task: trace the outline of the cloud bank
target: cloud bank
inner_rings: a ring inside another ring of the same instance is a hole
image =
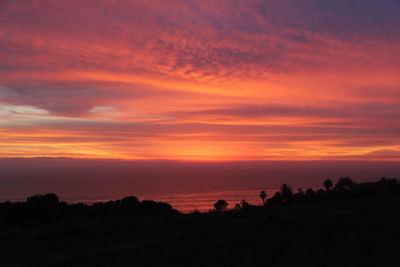
[[[400,143],[400,76],[400,0],[356,0],[346,1],[290,0],[208,1],[201,0],[171,1],[84,0],[80,1],[2,0],[0,6],[0,157],[66,156],[79,157],[146,159],[220,159],[224,160],[251,159],[341,159],[398,160]]]

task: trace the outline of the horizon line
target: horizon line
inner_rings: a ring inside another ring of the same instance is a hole
[[[318,159],[244,159],[190,159],[181,159],[177,158],[173,159],[169,158],[107,158],[73,157],[0,157],[0,160],[46,160],[71,160],[94,161],[114,161],[137,162],[145,162],[143,161],[152,162],[202,162],[207,163],[230,162],[376,162],[399,163],[400,159],[388,159],[366,158],[362,159],[358,158],[346,158],[348,159],[340,158]]]

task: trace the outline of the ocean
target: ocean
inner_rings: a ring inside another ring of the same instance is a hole
[[[232,208],[243,199],[252,204],[261,205],[261,200],[258,196],[261,190],[265,190],[269,197],[273,195],[283,183],[289,184],[295,191],[299,188],[321,188],[324,180],[329,178],[335,181],[339,178],[347,176],[358,182],[369,181],[374,181],[383,177],[400,178],[400,166],[399,162],[307,161],[276,162],[272,161],[260,162],[195,162],[173,161],[139,161],[71,159],[63,158],[37,158],[33,159],[0,159],[0,201],[20,201],[31,195],[49,193],[55,193],[64,201],[71,203],[81,202],[89,203],[119,199],[131,195],[143,199],[168,202],[175,208],[183,212],[206,211],[213,208],[213,204],[221,198],[229,202],[228,208]]]

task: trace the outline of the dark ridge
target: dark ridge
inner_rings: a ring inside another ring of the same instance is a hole
[[[23,202],[11,202],[9,201],[0,203],[0,219],[7,222],[15,222],[21,220],[39,219],[40,220],[53,220],[77,217],[143,216],[148,215],[179,214],[181,213],[173,208],[170,204],[162,202],[157,202],[150,200],[139,201],[135,196],[129,196],[119,200],[95,203],[90,205],[82,203],[70,204],[59,200],[58,196],[52,193],[41,195],[36,195],[29,197]],[[357,183],[348,177],[341,177],[335,185],[330,179],[324,181],[323,188],[317,190],[310,188],[306,189],[298,188],[296,192],[287,184],[282,185],[279,192],[268,199],[265,191],[261,191],[259,195],[264,206],[262,207],[291,205],[304,202],[317,202],[329,200],[337,200],[345,198],[362,198],[384,196],[391,196],[400,195],[400,181],[394,178],[382,178],[376,182],[371,182]],[[228,211],[229,203],[221,198],[214,205],[214,209],[210,209],[210,212],[223,212]],[[253,208],[260,208],[260,206],[251,205],[243,199],[241,202],[234,205],[234,210]]]
[[[98,202],[91,205],[81,203],[69,204],[60,200],[56,194],[52,193],[42,195],[36,195],[29,197],[23,202],[4,202],[0,203],[0,219],[10,223],[29,220],[39,220],[44,221],[59,220],[79,217],[83,218],[88,217],[95,217],[134,216],[158,215],[173,214],[179,214],[180,212],[172,208],[170,204],[162,202],[158,202],[150,200],[139,201],[135,196],[129,196],[119,200],[103,202]]]
[[[119,200],[89,205],[80,203],[72,204],[61,202],[55,194],[35,195],[22,202],[4,202],[0,204],[0,266],[191,266],[387,266],[400,266],[398,243],[400,239],[400,184],[397,179],[383,178],[376,182],[356,183],[346,176],[334,183],[328,179],[323,183],[324,189],[293,189],[284,183],[278,193],[268,198],[265,192],[259,193],[261,206],[251,205],[244,200],[230,208],[226,200],[217,200],[211,212],[203,213],[181,214],[168,204],[151,201],[141,201],[132,196]]]

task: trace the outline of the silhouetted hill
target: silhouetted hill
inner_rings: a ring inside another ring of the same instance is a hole
[[[53,193],[42,195],[35,195],[27,198],[26,202],[6,202],[0,203],[0,220],[10,223],[31,220],[38,220],[43,221],[69,219],[79,217],[95,217],[99,218],[121,216],[141,216],[150,215],[177,214],[180,212],[174,209],[169,203],[157,202],[150,200],[139,201],[136,197],[132,196],[126,197],[120,200],[100,202],[89,205],[82,203],[70,204],[59,201],[58,196]]]
[[[398,228],[400,224],[400,198],[397,179],[382,179],[375,183],[356,184],[349,179],[344,178],[325,190],[300,190],[295,194],[289,185],[282,186],[279,197],[274,196],[268,199],[263,207],[245,204],[234,210],[204,213],[184,214],[173,212],[137,215],[135,208],[138,202],[152,210],[153,202],[142,202],[132,197],[106,204],[92,205],[90,209],[101,209],[100,215],[71,216],[60,219],[45,220],[41,219],[21,220],[10,222],[3,221],[0,225],[0,266],[7,266],[400,266],[398,242],[400,235]],[[40,206],[46,209],[61,202],[52,195],[28,198],[26,205]],[[226,204],[221,202],[221,208]]]

